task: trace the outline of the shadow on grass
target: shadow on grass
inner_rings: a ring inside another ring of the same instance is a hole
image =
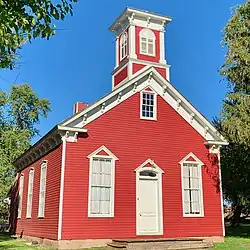
[[[230,227],[226,228],[226,235],[231,237],[235,237],[248,238],[250,239],[250,224],[241,223],[239,227],[234,228]]]
[[[25,249],[29,249],[31,248],[26,248],[21,244],[17,243],[15,239],[10,233],[6,233],[0,232],[0,249],[13,249],[11,250],[18,249],[16,250],[20,249],[21,250]]]

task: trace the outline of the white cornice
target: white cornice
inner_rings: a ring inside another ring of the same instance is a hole
[[[13,162],[13,165],[19,170],[21,170],[30,165],[42,157],[55,148],[61,144],[63,138],[67,141],[71,142],[75,142],[77,141],[77,137],[79,133],[87,133],[87,129],[83,128],[73,127],[67,127],[59,125],[57,125],[36,143],[32,146]]]
[[[114,22],[109,28],[109,31],[114,32],[116,32],[123,28],[127,23],[132,24],[132,25],[136,24],[136,20],[144,20],[146,24],[144,25],[148,26],[150,22],[151,23],[156,23],[159,28],[160,29],[164,28],[165,25],[172,21],[172,18],[147,11],[140,10],[132,8],[126,8],[121,14]]]
[[[59,131],[69,131],[82,133],[86,133],[87,131],[87,129],[85,128],[69,127],[58,125],[57,127]]]

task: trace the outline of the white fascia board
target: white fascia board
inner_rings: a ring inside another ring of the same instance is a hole
[[[138,15],[139,16],[145,16],[153,19],[169,22],[173,21],[172,20],[172,18],[167,16],[165,16],[151,12],[147,11],[140,10],[132,8],[128,8],[127,11],[129,13],[133,13]]]
[[[216,145],[221,146],[219,145],[224,146],[228,145],[230,144],[226,141],[205,141],[204,144],[207,145]]]
[[[181,100],[181,104],[183,107],[183,104],[189,109],[192,114],[193,112],[195,116],[199,118],[200,121],[212,131],[215,133],[219,134],[218,135],[217,137],[221,137],[220,138],[222,142],[228,142],[223,137],[211,123],[194,107],[178,90],[166,79],[157,71],[153,68],[152,70],[154,71],[154,77],[158,77],[157,78],[156,80],[159,82],[163,82],[176,98]]]
[[[64,131],[68,131],[82,133],[86,133],[87,131],[87,129],[85,128],[71,127],[64,126],[60,125],[57,126],[58,130]]]
[[[73,116],[69,119],[64,122],[63,121],[60,125],[65,127],[73,121],[77,119],[87,113],[91,110],[106,102],[107,100],[121,92],[125,89],[130,85],[136,82],[136,81],[149,73],[150,73],[152,67],[148,66],[146,66],[145,69],[145,71],[139,71],[126,83],[116,88],[109,94],[105,96],[82,111]]]

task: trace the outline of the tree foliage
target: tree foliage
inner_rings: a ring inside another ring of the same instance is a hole
[[[239,143],[247,146],[250,145],[250,108],[250,54],[250,3],[249,1],[234,9],[232,16],[225,28],[223,34],[224,34],[224,38],[223,42],[227,49],[226,59],[222,67],[220,72],[224,77],[227,80],[230,91],[227,96],[222,109],[222,120],[223,126],[226,131],[230,140],[236,143]]]
[[[36,124],[38,124],[41,117],[47,117],[47,115],[50,110],[50,103],[48,100],[39,98],[32,90],[32,88],[27,84],[20,85],[12,86],[10,93],[8,94],[0,90],[0,163],[0,217],[6,215],[7,211],[6,207],[2,202],[9,190],[14,178],[16,171],[12,164],[12,162],[28,148],[29,148],[31,139],[40,132],[36,128]]]
[[[14,67],[19,56],[18,51],[22,46],[26,42],[39,37],[48,39],[55,34],[56,28],[54,22],[57,20],[63,20],[67,14],[73,15],[72,9],[73,9],[72,3],[79,1],[77,0],[60,0],[57,4],[53,4],[53,1],[49,0],[0,0],[0,68],[12,68]]]
[[[233,225],[237,225],[240,219],[241,213],[250,214],[250,125],[250,39],[250,3],[249,1],[233,9],[233,14],[225,28],[223,33],[224,37],[223,43],[227,49],[226,59],[221,69],[220,73],[228,83],[229,91],[224,100],[220,118],[214,123],[220,132],[227,138],[230,144],[221,150],[221,162],[224,194],[226,199],[232,202],[232,205],[234,214],[232,218]]]
[[[227,50],[226,59],[221,69],[221,74],[225,77],[228,82],[230,87],[232,87],[235,92],[243,92],[249,95],[250,87],[250,3],[248,0],[246,3],[239,6],[233,9],[233,15],[224,29],[223,33],[224,37],[223,42]]]

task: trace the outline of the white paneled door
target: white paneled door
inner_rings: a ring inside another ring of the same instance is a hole
[[[159,192],[158,188],[159,186],[158,179],[156,178],[147,178],[143,177],[145,178],[139,178],[137,197],[137,230],[138,234],[143,235],[157,234],[160,232],[159,215]]]

